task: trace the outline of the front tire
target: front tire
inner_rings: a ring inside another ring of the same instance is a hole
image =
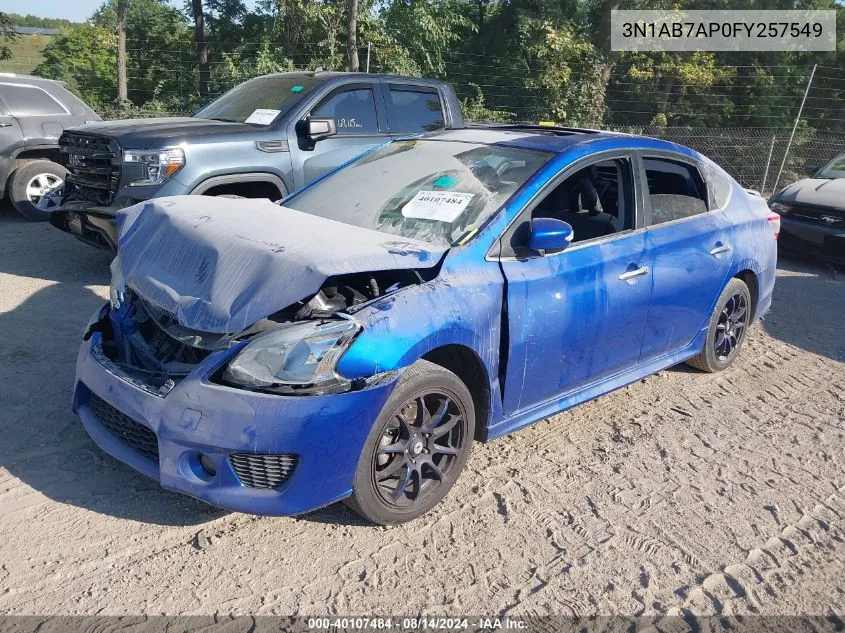
[[[424,514],[441,501],[455,483],[468,458],[475,429],[473,402],[468,389],[455,374],[440,366],[421,359],[405,370],[371,430],[365,444],[355,473],[352,496],[344,502],[363,517],[377,524],[388,525],[410,521]]]
[[[704,350],[698,355],[686,362],[691,366],[702,371],[711,373],[721,371],[730,366],[737,357],[751,322],[751,298],[749,289],[743,281],[733,277],[721,293],[710,319],[707,337]]]
[[[49,195],[60,189],[66,179],[68,171],[60,165],[48,160],[33,160],[25,163],[14,172],[10,179],[9,193],[11,202],[15,209],[26,218],[33,221],[44,221],[48,220],[53,210],[58,207],[57,198],[53,195]]]

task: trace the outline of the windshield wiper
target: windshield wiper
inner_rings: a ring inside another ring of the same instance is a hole
[[[212,120],[224,122],[231,122],[240,123],[242,122],[234,119],[221,117],[208,117],[209,120]]]

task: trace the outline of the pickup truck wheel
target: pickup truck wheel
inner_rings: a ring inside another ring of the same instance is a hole
[[[353,495],[344,502],[363,517],[377,524],[386,525],[405,522],[423,515],[441,501],[455,483],[467,460],[474,435],[475,426],[473,401],[469,390],[455,374],[431,362],[420,360],[404,371],[370,431],[358,463],[353,483]]]
[[[54,209],[58,208],[58,199],[54,194],[60,190],[68,173],[66,169],[60,165],[48,160],[34,160],[25,163],[12,174],[10,181],[10,200],[17,211],[29,220],[38,221],[47,221]]]

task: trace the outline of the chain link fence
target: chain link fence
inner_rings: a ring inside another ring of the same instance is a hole
[[[772,194],[782,162],[783,170],[777,183],[778,189],[805,176],[814,167],[820,167],[845,151],[845,135],[799,128],[784,162],[791,129],[775,128],[729,128],[663,127],[647,126],[643,127],[615,126],[611,124],[605,127],[614,131],[644,135],[667,140],[692,148],[717,163],[745,187],[757,190],[766,195]]]

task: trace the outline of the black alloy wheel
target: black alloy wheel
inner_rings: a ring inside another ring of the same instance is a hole
[[[738,350],[746,330],[748,315],[748,305],[746,297],[742,292],[736,292],[728,299],[719,315],[713,344],[716,357],[719,361],[724,362],[731,358]]]
[[[738,355],[753,316],[753,307],[748,286],[740,278],[732,278],[725,286],[717,301],[709,320],[706,341],[703,350],[696,356],[686,361],[691,366],[706,372],[716,372],[725,369],[732,364]]]
[[[381,440],[377,448],[372,470],[373,484],[386,504],[398,507],[408,507],[434,493],[448,478],[466,441],[462,412],[456,403],[447,394],[430,392],[418,395],[399,406],[384,429]]]
[[[473,402],[468,389],[455,374],[436,364],[421,360],[404,371],[368,436],[355,475],[352,497],[345,502],[354,510],[371,521],[385,525],[409,521],[427,512],[445,496],[458,478],[468,456],[474,435],[475,424]]]

